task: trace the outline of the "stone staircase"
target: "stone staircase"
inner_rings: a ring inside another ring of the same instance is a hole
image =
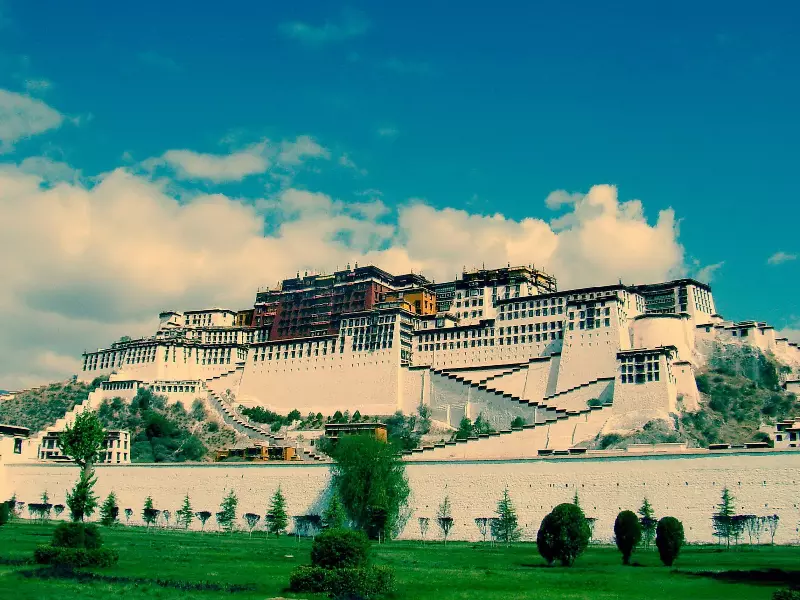
[[[403,452],[404,458],[411,461],[418,460],[462,459],[522,458],[531,457],[546,453],[565,454],[580,452],[582,450],[573,448],[574,444],[597,434],[610,415],[612,405],[608,404],[603,406],[589,407],[583,410],[548,415],[545,421],[520,427],[483,434],[465,439],[442,442]]]
[[[96,410],[102,402],[105,396],[101,386],[89,393],[86,399],[82,402],[76,405],[62,417],[56,420],[56,422],[46,427],[27,439],[24,444],[28,454],[31,454],[30,458],[38,458],[39,446],[43,437],[48,433],[54,431],[62,431],[74,422],[77,415],[87,409]]]

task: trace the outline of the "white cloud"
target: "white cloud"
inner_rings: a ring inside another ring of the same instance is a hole
[[[168,73],[174,73],[178,72],[182,69],[175,60],[169,57],[151,50],[139,53],[137,57],[139,61],[146,65]]]
[[[774,254],[768,258],[767,263],[771,265],[779,265],[788,262],[793,261],[797,259],[797,254],[788,253],[781,251],[779,251]]]
[[[312,158],[321,158],[326,159],[330,157],[329,151],[318,143],[308,135],[302,135],[297,137],[294,141],[283,141],[278,156],[278,162],[287,165],[300,165],[305,159]]]
[[[279,26],[279,31],[286,37],[311,45],[321,45],[336,42],[341,42],[351,38],[362,36],[369,30],[371,23],[361,12],[350,10],[344,12],[338,21],[328,21],[321,25],[316,25],[298,21],[284,23]]]
[[[574,222],[558,232],[542,219],[528,218],[518,221],[499,215],[478,215],[450,208],[437,209],[417,199],[390,210],[373,192],[367,201],[346,201],[321,193],[290,188],[273,197],[245,202],[218,194],[202,194],[185,201],[170,193],[169,185],[119,169],[100,177],[92,186],[76,179],[43,186],[42,175],[12,164],[0,170],[0,256],[15,258],[0,262],[0,388],[17,388],[70,375],[82,350],[104,346],[123,335],[151,334],[159,310],[222,306],[240,308],[252,305],[255,290],[303,270],[331,271],[348,263],[376,264],[392,272],[419,271],[439,281],[456,276],[463,266],[533,264],[558,276],[560,287],[613,283],[620,277],[629,283],[658,281],[682,270],[683,258],[672,211],[662,211],[653,225],[645,219],[638,201],[620,202],[613,186],[595,186],[573,204]],[[265,236],[265,216],[272,229]]]
[[[44,182],[51,184],[61,182],[75,182],[79,180],[81,176],[80,171],[76,170],[64,162],[56,161],[46,157],[39,156],[25,158],[17,168],[24,173],[40,176]]]
[[[330,159],[330,152],[309,136],[302,135],[292,140],[286,140],[275,144],[266,139],[227,154],[201,153],[186,149],[169,150],[159,157],[147,159],[141,163],[144,168],[151,171],[161,166],[167,166],[173,170],[177,178],[183,180],[206,180],[216,183],[239,181],[249,176],[265,173],[272,168],[276,167],[283,170],[295,168],[312,159]],[[276,177],[282,177],[286,173],[275,173]]]
[[[717,263],[711,264],[698,269],[694,275],[694,278],[704,283],[709,284],[711,283],[717,271],[724,265],[724,261],[722,261]]]
[[[339,165],[347,169],[351,169],[361,175],[364,176],[368,174],[367,170],[358,166],[350,157],[347,153],[343,153],[340,157],[338,161]]]
[[[377,129],[376,133],[380,137],[393,139],[399,135],[399,131],[395,127],[389,126],[385,126]]]
[[[26,79],[24,82],[24,87],[28,93],[43,93],[49,91],[52,87],[53,83],[46,79]]]
[[[63,121],[63,116],[58,112],[39,100],[20,94],[0,89],[0,151],[10,148],[17,141],[31,137],[59,127]]]

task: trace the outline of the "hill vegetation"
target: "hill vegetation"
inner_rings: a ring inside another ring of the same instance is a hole
[[[789,372],[788,368],[777,363],[774,358],[749,347],[717,347],[709,359],[707,370],[697,375],[696,380],[702,399],[700,410],[676,415],[673,423],[654,421],[646,424],[639,432],[626,436],[610,434],[597,439],[595,446],[601,448],[618,448],[637,443],[685,442],[691,447],[704,447],[716,443],[742,444],[755,441],[768,441],[770,436],[758,430],[762,424],[772,424],[779,420],[800,415],[800,402],[795,394],[788,393],[781,388],[781,375]]]
[[[229,427],[209,418],[202,400],[196,399],[188,411],[181,401],[168,405],[166,397],[152,393],[149,389],[140,388],[130,404],[120,398],[106,399],[98,409],[98,416],[106,429],[128,429],[131,433],[131,462],[179,462],[208,460],[212,450],[229,446],[236,442],[236,433]]]
[[[33,432],[37,432],[53,424],[76,406],[86,400],[89,394],[101,384],[104,378],[97,378],[89,384],[75,380],[54,383],[22,392],[17,394],[11,399],[0,401],[0,423],[20,426],[29,428]]]

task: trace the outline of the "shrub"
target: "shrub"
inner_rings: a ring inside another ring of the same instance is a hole
[[[658,523],[656,531],[656,545],[658,549],[661,560],[667,566],[672,566],[673,562],[677,558],[681,547],[684,542],[684,532],[682,523],[674,517],[664,517]]]
[[[291,591],[312,593],[329,592],[334,598],[347,597],[354,597],[366,600],[392,593],[396,587],[394,571],[388,566],[375,566],[355,568],[328,569],[312,566],[299,566],[293,570],[290,576],[290,587]]]
[[[591,534],[591,530],[580,507],[572,503],[564,503],[555,507],[553,511],[543,519],[537,537],[537,546],[541,554],[549,564],[558,559],[563,566],[570,566],[574,561],[587,547]]]
[[[771,600],[800,600],[800,589],[785,589],[774,592]]]
[[[642,537],[642,529],[640,521],[636,514],[631,511],[626,510],[619,513],[614,524],[614,530],[616,545],[622,554],[623,564],[627,565],[630,561],[630,557],[634,549],[639,543]]]
[[[99,529],[95,524],[79,522],[66,522],[58,525],[54,530],[51,543],[53,547],[93,549],[99,549],[102,545],[102,540]]]
[[[367,537],[363,532],[343,529],[330,529],[323,532],[314,539],[311,552],[311,561],[314,566],[327,569],[342,568],[353,568],[366,566],[369,558],[369,542]]]
[[[0,503],[0,526],[8,522],[10,519],[11,512],[8,501],[3,501],[5,502]]]
[[[39,564],[54,565],[74,568],[85,567],[108,567],[117,563],[119,559],[118,551],[107,548],[95,548],[91,549],[85,548],[60,547],[45,545],[40,545],[35,549],[34,554],[35,561]]]

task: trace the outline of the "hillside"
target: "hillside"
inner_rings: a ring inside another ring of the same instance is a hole
[[[28,427],[33,433],[53,424],[78,404],[86,400],[90,392],[100,385],[102,379],[98,378],[89,384],[83,382],[70,380],[63,382],[51,384],[19,393],[12,398],[0,401],[0,423]]]
[[[180,402],[168,405],[164,396],[154,394],[148,389],[141,388],[129,404],[119,398],[106,399],[98,409],[98,417],[107,429],[128,429],[131,434],[131,462],[179,462],[212,460],[214,450],[231,445],[236,442],[237,436],[233,429],[209,417],[201,400],[196,400],[189,410]]]
[[[594,448],[620,448],[635,443],[685,442],[691,447],[705,447],[714,443],[741,444],[754,441],[766,441],[767,436],[758,429],[763,425],[770,425],[779,420],[800,415],[800,402],[796,396],[780,388],[781,375],[790,372],[771,357],[749,347],[726,347],[718,346],[708,360],[707,369],[696,377],[702,400],[700,410],[676,416],[674,422],[654,421],[646,424],[640,432],[626,436],[611,434],[595,439]]]

